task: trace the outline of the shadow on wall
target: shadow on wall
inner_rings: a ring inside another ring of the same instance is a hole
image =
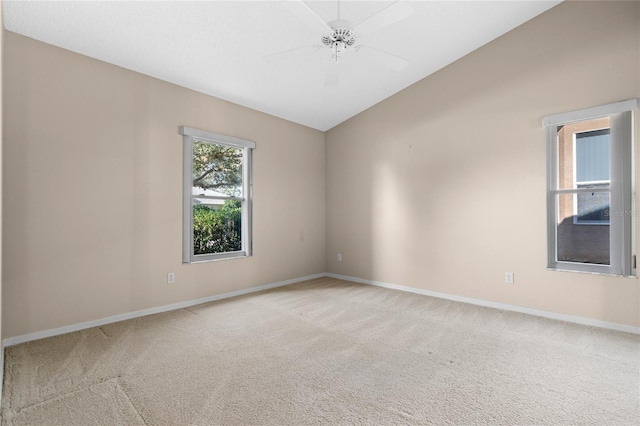
[[[558,225],[557,240],[557,255],[559,261],[565,261],[596,264],[610,264],[610,228],[608,224],[592,224],[576,223],[577,216],[571,216],[566,218]]]

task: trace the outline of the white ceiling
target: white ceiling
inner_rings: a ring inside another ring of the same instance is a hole
[[[337,86],[325,87],[325,71],[330,61],[328,48],[303,59],[292,59],[270,62],[262,56],[300,47],[320,44],[320,35],[295,16],[279,1],[133,1],[123,2],[101,1],[6,1],[2,2],[5,29],[51,44],[323,131],[331,128],[445,66],[556,5],[561,1],[409,1],[415,13],[409,18],[362,38],[358,42],[410,60],[410,64],[400,72],[358,56],[346,55],[339,65],[341,77]],[[394,1],[341,1],[341,18],[358,23],[390,5]],[[337,1],[309,1],[305,4],[327,22],[337,18]]]

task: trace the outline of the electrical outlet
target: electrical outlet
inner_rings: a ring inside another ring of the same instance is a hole
[[[337,253],[337,261],[340,261],[338,262],[342,261],[342,255],[341,253]]]
[[[167,274],[167,282],[168,284],[172,284],[175,283],[175,273],[173,272],[171,272]]]
[[[505,283],[510,284],[514,284],[514,273],[512,272],[506,272],[505,275]]]

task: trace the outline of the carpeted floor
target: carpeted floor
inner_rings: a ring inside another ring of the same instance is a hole
[[[118,323],[10,347],[6,351],[5,378],[2,405],[2,425],[190,425],[429,424],[446,425],[495,424],[638,425],[640,421],[640,336],[603,330],[326,278],[322,278],[265,292]]]

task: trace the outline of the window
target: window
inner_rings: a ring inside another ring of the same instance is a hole
[[[633,242],[634,213],[633,208],[632,111],[637,109],[638,100],[633,100],[577,111],[549,116],[543,119],[547,134],[547,175],[548,267],[554,269],[605,273],[626,276],[635,274]]]
[[[252,164],[251,159],[254,142],[186,127],[182,127],[184,150],[183,203],[183,262],[188,263],[229,258],[244,257],[251,255]]]

